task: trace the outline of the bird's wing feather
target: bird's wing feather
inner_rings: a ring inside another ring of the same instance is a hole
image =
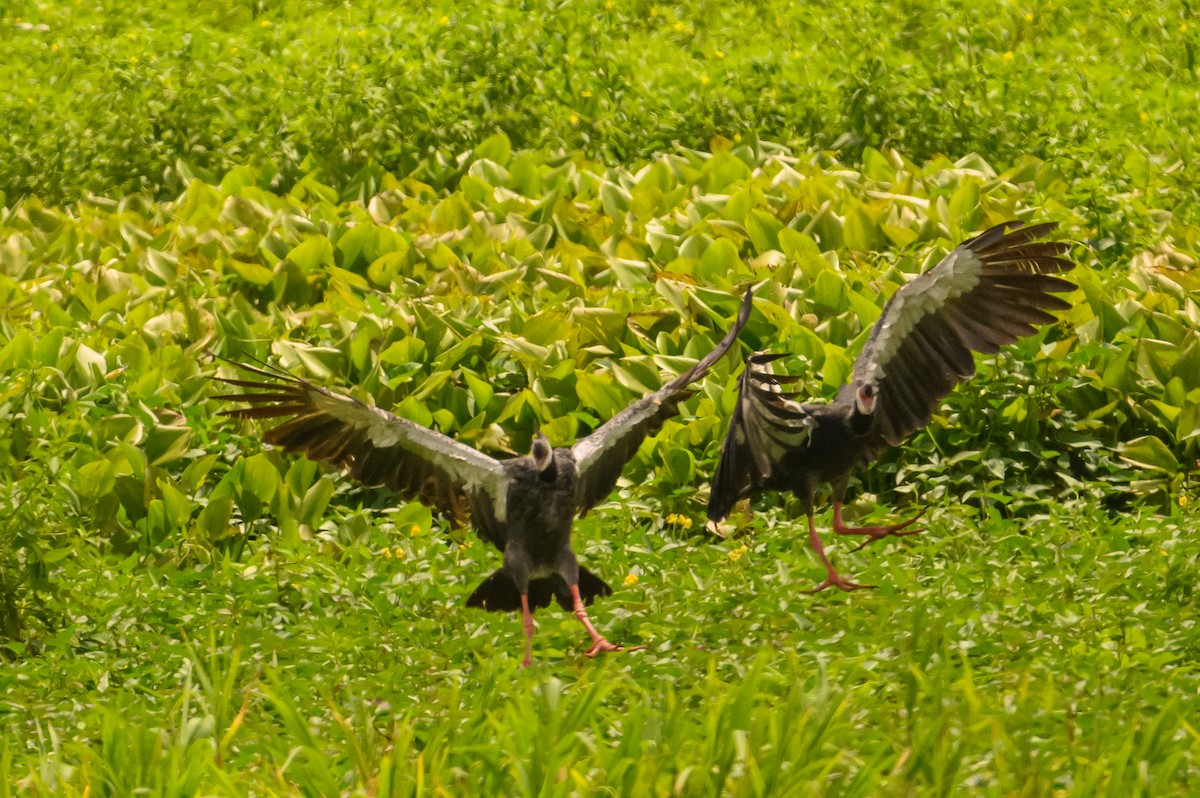
[[[687,395],[686,388],[706,374],[709,368],[727,352],[748,320],[752,306],[752,290],[748,289],[745,294],[735,324],[711,352],[693,366],[659,390],[630,405],[572,447],[578,473],[577,508],[581,515],[608,496],[615,486],[623,467],[635,454],[645,437],[657,431],[665,420],[676,414],[678,405]]]
[[[1040,240],[1057,226],[1052,223],[1026,226],[1014,220],[998,225],[953,249],[939,264],[902,286],[887,303],[853,369],[854,389],[869,384],[878,392],[872,445],[877,449],[896,444],[927,423],[938,401],[975,372],[973,352],[992,353],[1056,319],[1049,312],[1068,308],[1068,303],[1052,294],[1073,290],[1074,284],[1057,276],[1075,265],[1064,257],[1069,247],[1064,243]]]
[[[409,501],[415,499],[435,508],[458,525],[470,517],[482,537],[503,547],[507,483],[501,462],[435,431],[342,394],[337,394],[270,366],[259,368],[235,363],[240,369],[257,375],[258,380],[216,378],[246,392],[222,395],[216,399],[249,403],[250,407],[224,411],[222,415],[245,419],[286,419],[265,434],[266,442],[349,471],[354,478],[368,486],[385,486]]]
[[[770,363],[783,355],[779,354],[755,353],[747,359],[745,368],[739,380],[739,395],[723,444],[716,472],[713,479],[707,511],[709,521],[718,522],[727,516],[735,503],[755,489],[764,485],[772,476],[775,468],[790,451],[809,445],[813,420],[807,407],[794,401],[794,394],[783,391],[780,386],[797,381],[798,377],[772,374]]]

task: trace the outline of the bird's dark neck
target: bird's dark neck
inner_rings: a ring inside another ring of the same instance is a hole
[[[556,461],[552,459],[549,465],[546,469],[537,472],[537,477],[540,483],[551,484],[557,481],[558,475],[558,469]]]
[[[852,403],[851,404],[847,414],[847,426],[853,434],[861,436],[866,434],[870,431],[874,418],[874,414],[864,414],[859,411],[856,404]]]

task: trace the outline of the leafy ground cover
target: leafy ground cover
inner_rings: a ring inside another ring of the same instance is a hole
[[[1189,177],[1197,104],[1191,14],[1183,4],[1055,9],[996,4],[830,8],[793,4],[481,4],[413,13],[378,4],[207,4],[200,8],[11,2],[0,18],[0,372],[0,794],[274,794],[1191,795],[1198,782],[1195,479],[1200,443],[1200,291],[1196,189]],[[926,432],[861,475],[855,513],[881,515],[885,505],[932,504],[929,533],[836,558],[878,592],[814,598],[797,594],[819,575],[786,505],[765,496],[739,538],[713,543],[698,527],[738,364],[730,357],[627,469],[617,496],[579,527],[582,558],[621,589],[594,614],[611,636],[650,649],[593,663],[580,657],[577,623],[545,612],[531,670],[517,669],[517,623],[460,607],[498,556],[430,516],[258,445],[262,429],[216,418],[213,355],[267,357],[493,452],[523,451],[535,420],[566,444],[706,350],[732,317],[738,287],[761,281],[744,348],[783,347],[815,396],[832,396],[887,295],[965,236],[1011,217],[1058,221],[1080,267],[1064,320],[992,360],[945,404]]]
[[[243,168],[216,185],[196,181],[172,204],[132,198],[52,210],[30,200],[6,212],[4,403],[10,637],[4,767],[25,788],[120,794],[139,784],[166,794],[281,792],[403,794],[481,786],[490,792],[735,794],[927,792],[1182,791],[1196,779],[1194,627],[1179,614],[1194,604],[1196,557],[1185,537],[1196,441],[1195,288],[1155,252],[1129,275],[1101,268],[1080,248],[1074,306],[1061,323],[988,365],[919,438],[866,474],[860,513],[897,480],[937,508],[933,530],[915,543],[841,558],[882,589],[867,597],[802,597],[814,570],[788,511],[767,498],[748,536],[714,546],[695,536],[737,365],[722,362],[702,391],[631,464],[619,498],[582,529],[584,557],[625,589],[596,612],[615,638],[651,645],[649,652],[582,663],[570,619],[544,613],[535,670],[518,672],[512,620],[465,612],[460,599],[496,558],[466,537],[447,547],[437,520],[255,444],[261,431],[215,417],[212,354],[268,356],[490,450],[522,449],[534,420],[567,443],[712,344],[734,312],[737,285],[763,280],[744,346],[784,345],[816,395],[832,395],[887,294],[962,237],[1033,203],[1055,208],[1068,236],[1084,222],[1054,200],[1063,185],[1051,166],[1032,158],[1000,175],[980,158],[915,164],[892,152],[870,151],[861,169],[756,143],[658,158],[632,169],[605,168],[580,157],[517,152],[497,136],[454,163],[383,179],[370,201],[346,203],[313,178],[283,196],[263,188],[264,175]],[[458,171],[456,191],[437,191],[438,168]]]

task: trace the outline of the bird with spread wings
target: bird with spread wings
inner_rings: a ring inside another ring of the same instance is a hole
[[[785,355],[761,352],[750,356],[740,379],[739,394],[713,481],[707,513],[711,529],[726,517],[739,499],[761,490],[790,491],[800,499],[807,515],[810,544],[826,570],[827,577],[811,593],[833,586],[848,591],[869,586],[846,580],[831,566],[814,523],[814,497],[818,487],[831,484],[834,533],[865,537],[864,545],[891,535],[908,535],[921,530],[910,527],[921,515],[887,526],[849,527],[842,522],[842,503],[851,471],[927,424],[939,401],[976,371],[972,352],[992,353],[1056,320],[1049,311],[1067,310],[1069,303],[1053,294],[1074,290],[1074,284],[1057,276],[1075,265],[1064,257],[1068,244],[1041,240],[1056,227],[1053,223],[1029,225],[1010,220],[958,245],[933,268],[911,280],[890,297],[855,363],[852,378],[829,404],[800,403],[797,393],[783,390],[799,377],[773,374],[771,362]]]
[[[532,662],[533,610],[555,601],[576,615],[593,642],[587,656],[621,649],[605,639],[592,624],[584,606],[613,591],[602,579],[579,565],[569,542],[573,520],[606,498],[615,487],[624,465],[635,455],[645,437],[655,433],[689,394],[688,387],[701,378],[730,348],[750,316],[752,295],[747,289],[732,327],[711,352],[657,391],[633,403],[573,446],[554,448],[540,431],[534,438],[530,455],[500,460],[392,413],[318,386],[275,367],[238,365],[258,379],[217,378],[246,392],[216,397],[251,405],[223,413],[238,419],[283,419],[264,436],[267,443],[343,469],[364,485],[386,487],[404,499],[424,502],[458,525],[469,521],[481,537],[503,552],[503,564],[468,597],[467,605],[498,611],[521,610],[525,636],[524,666]]]

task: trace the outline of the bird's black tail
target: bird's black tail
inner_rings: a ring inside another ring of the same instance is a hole
[[[514,582],[502,569],[498,569],[480,584],[467,600],[466,605],[492,611],[519,611],[521,607],[520,594]],[[529,587],[529,605],[531,610],[546,607],[555,599],[564,610],[572,610],[572,599],[566,582],[558,575],[531,580]],[[598,597],[605,597],[612,594],[612,588],[592,572],[580,566],[579,571],[579,590],[585,604],[589,605]]]

